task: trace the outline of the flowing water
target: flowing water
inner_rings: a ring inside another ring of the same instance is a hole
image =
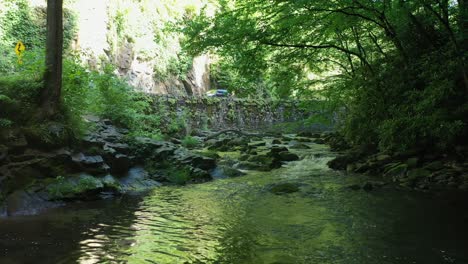
[[[160,187],[143,196],[126,196],[116,199],[93,202],[79,203],[53,210],[39,216],[19,217],[0,220],[0,263],[223,263],[278,263],[361,264],[419,263],[423,264],[456,263],[468,263],[468,204],[459,197],[411,192],[389,188],[383,188],[369,192],[352,190],[346,186],[364,181],[364,176],[350,176],[330,170],[325,166],[330,154],[324,146],[314,145],[313,149],[306,151],[304,159],[271,172],[251,172],[246,176],[230,179],[220,179],[209,183],[179,187]],[[271,185],[281,182],[300,183],[300,190],[296,193],[276,195],[269,191]]]

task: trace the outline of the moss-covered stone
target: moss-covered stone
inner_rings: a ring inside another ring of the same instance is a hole
[[[270,187],[269,191],[277,195],[286,194],[297,192],[301,189],[299,189],[299,184],[293,183],[279,183]]]

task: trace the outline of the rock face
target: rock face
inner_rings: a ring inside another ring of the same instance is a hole
[[[21,214],[34,214],[42,210],[56,206],[62,201],[99,199],[130,192],[141,192],[160,185],[159,181],[164,181],[179,184],[204,182],[212,179],[211,173],[216,167],[216,159],[198,154],[171,142],[159,141],[148,138],[136,138],[127,143],[126,138],[127,130],[113,126],[110,121],[88,116],[86,120],[93,123],[93,130],[87,133],[79,144],[69,148],[45,151],[30,145],[26,138],[20,134],[7,144],[0,146],[0,202],[1,214],[9,216]],[[242,173],[233,169],[223,168],[223,173],[238,177]]]

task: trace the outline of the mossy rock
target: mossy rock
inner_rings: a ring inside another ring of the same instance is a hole
[[[271,164],[272,160],[272,158],[268,156],[264,155],[252,155],[246,160],[250,162],[255,162],[263,164]]]
[[[279,183],[270,187],[269,190],[271,192],[274,194],[278,195],[294,193],[294,192],[298,192],[300,189],[299,190],[300,185],[296,183]]]
[[[253,162],[247,161],[240,161],[236,166],[236,168],[240,169],[251,170],[264,171],[268,171],[272,170],[270,164],[261,164]]]
[[[214,173],[220,174],[221,178],[227,177],[231,178],[233,177],[237,177],[245,175],[246,174],[237,169],[233,168],[229,166],[218,166],[218,168],[216,168],[216,172]]]
[[[57,177],[46,189],[49,195],[52,200],[70,199],[83,198],[92,198],[92,195],[85,195],[92,193],[97,193],[103,190],[104,186],[103,182],[99,179],[90,175],[82,174],[77,177],[71,177],[67,178],[61,177]]]
[[[384,175],[386,177],[390,177],[394,179],[395,180],[397,179],[405,176],[407,171],[408,171],[408,166],[407,164],[397,163],[392,166],[388,168]]]

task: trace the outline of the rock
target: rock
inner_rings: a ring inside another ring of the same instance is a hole
[[[279,146],[272,146],[270,149],[268,154],[271,156],[275,156],[275,154],[277,154],[281,152],[287,152],[289,151],[288,148]]]
[[[198,168],[192,168],[190,174],[190,182],[199,183],[208,181],[212,179],[211,174],[206,171]]]
[[[347,188],[353,190],[360,190],[361,188],[362,187],[358,184],[353,184],[346,187]]]
[[[241,161],[235,165],[235,168],[245,170],[252,170],[265,171],[269,171],[273,168],[270,167],[270,164],[261,164],[253,162],[245,161]]]
[[[266,142],[264,141],[259,142],[249,143],[249,146],[253,147],[257,147],[266,146]]]
[[[75,164],[76,167],[82,171],[94,174],[101,174],[106,173],[109,171],[110,167],[105,163],[104,164],[104,160],[101,155],[100,157],[99,155],[95,156],[87,156],[82,153],[79,153],[72,156],[72,160]]]
[[[318,138],[313,141],[313,142],[317,144],[325,144],[326,143],[324,139]]]
[[[124,135],[117,130],[118,129],[112,126],[108,126],[105,130],[101,131],[99,134],[105,141],[110,142],[117,142],[122,140],[124,136]]]
[[[140,167],[134,167],[129,170],[127,174],[123,177],[119,178],[120,187],[122,192],[126,193],[127,192],[135,193],[144,192],[152,189],[161,185],[162,184],[154,180],[150,179],[149,175],[147,171]]]
[[[349,172],[354,172],[356,168],[356,164],[352,163],[351,164],[347,164],[346,167],[346,171]]]
[[[432,173],[428,170],[421,168],[416,168],[418,169],[413,169],[408,172],[407,175],[408,179],[413,181],[422,178],[428,178],[431,174]]]
[[[166,159],[171,156],[174,155],[175,151],[178,149],[177,146],[176,146],[172,144],[171,145],[167,144],[154,150],[153,151],[154,156],[160,159]]]
[[[374,187],[372,183],[368,182],[366,182],[362,187],[362,189],[366,191],[370,191],[374,189]]]
[[[424,169],[426,169],[430,171],[436,171],[440,170],[444,168],[444,163],[441,161],[435,161],[430,163],[429,163],[424,166]]]
[[[278,144],[276,145],[281,144],[283,143],[278,139],[273,139],[272,144]]]
[[[376,160],[380,162],[387,161],[392,158],[390,157],[392,156],[385,154],[381,154],[376,156]]]
[[[340,170],[345,170],[349,164],[353,163],[358,160],[358,156],[351,154],[353,153],[349,153],[347,154],[338,156],[332,160],[330,160],[327,164],[331,169]]]
[[[331,133],[322,137],[325,141],[330,147],[332,151],[342,151],[350,148],[343,136],[340,135],[336,133]]]
[[[113,155],[111,159],[109,162],[111,173],[117,174],[121,174],[125,173],[130,169],[131,163],[130,157],[124,154],[116,154],[114,157]]]
[[[248,154],[253,155],[258,155],[257,151],[253,149],[251,149],[247,151]]]
[[[396,163],[391,166],[388,166],[387,169],[384,174],[384,177],[392,178],[394,181],[405,176],[408,169],[408,164]]]
[[[24,152],[28,146],[28,143],[24,135],[22,134],[18,134],[14,137],[9,139],[6,143],[6,145],[9,149],[8,153],[9,152],[11,154],[20,154]]]
[[[101,180],[103,184],[105,189],[110,190],[108,189],[113,190],[117,192],[119,192],[121,187],[119,181],[115,179],[112,175],[107,175]]]
[[[250,157],[250,155],[246,154],[244,154],[240,156],[239,159],[241,161],[245,161],[249,159]]]
[[[410,168],[415,168],[417,167],[419,162],[419,158],[415,157],[411,158],[408,158],[406,162],[406,163],[408,167],[408,168],[412,169]]]
[[[142,137],[136,137],[135,139],[134,137],[134,142],[138,145],[149,146],[147,147],[155,148],[159,148],[165,145],[166,142],[162,141],[155,140],[150,138]]]
[[[122,143],[111,143],[107,142],[109,143],[105,143],[104,148],[103,146],[104,151],[111,149],[112,149],[118,152],[119,153],[125,154],[129,154],[130,150],[130,146],[128,144]]]
[[[33,215],[37,214],[42,211],[62,205],[62,203],[52,202],[46,200],[41,197],[41,195],[34,193],[29,193],[24,190],[17,190],[8,196],[5,202],[6,206],[7,215],[10,216],[29,215]]]
[[[302,131],[298,133],[297,136],[304,137],[313,137],[314,133],[309,131]]]
[[[2,145],[0,145],[0,164],[1,164],[7,159],[8,155],[8,148],[6,146]]]
[[[308,143],[313,141],[309,138],[297,137],[299,138],[295,138],[295,140],[299,142],[303,142]]]
[[[171,143],[178,144],[178,145],[182,144],[182,141],[179,139],[175,138],[171,138],[170,141]]]
[[[204,170],[208,170],[213,169],[216,165],[216,160],[211,158],[200,156],[196,156],[191,159],[191,165],[197,168]]]
[[[251,155],[253,156],[249,156],[248,161],[250,162],[254,162],[263,164],[268,165],[266,164],[271,164],[272,160],[273,159],[269,156],[265,155]]]
[[[279,159],[282,161],[286,161],[286,162],[299,160],[299,156],[296,155],[296,154],[288,152],[289,151],[283,151],[278,154]]]
[[[294,149],[310,149],[310,147],[302,143],[295,141],[291,141],[289,144],[289,148]]]
[[[279,184],[275,184],[269,187],[269,191],[277,195],[288,194],[296,192],[297,192],[301,189],[299,189],[300,185],[296,183],[277,183]]]
[[[226,143],[228,145],[232,147],[237,146],[242,146],[247,145],[249,141],[246,138],[242,137],[238,137],[236,138],[235,138]]]
[[[245,173],[241,172],[241,171],[231,167],[227,166],[219,166],[215,168],[215,169],[212,173],[212,177],[215,178],[228,178],[237,177],[245,175]]]

